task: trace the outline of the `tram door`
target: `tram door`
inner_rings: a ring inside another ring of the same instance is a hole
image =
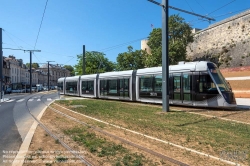
[[[173,76],[173,89],[174,87],[173,94],[173,103],[180,104],[186,104],[191,105],[192,103],[192,97],[191,90],[192,84],[191,80],[192,82],[191,76],[192,78],[192,73],[174,73]]]

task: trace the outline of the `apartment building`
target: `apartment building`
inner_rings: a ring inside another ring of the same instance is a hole
[[[49,84],[52,86],[56,86],[57,84],[57,80],[62,77],[66,77],[70,76],[70,71],[64,68],[57,64],[58,65],[50,64],[49,67],[49,71],[50,75]],[[48,64],[44,65],[41,67],[39,69],[47,73],[48,71],[48,65],[46,65]],[[47,80],[46,84],[47,86],[48,78]]]
[[[10,86],[14,89],[19,89],[24,87],[22,86],[30,85],[30,72],[28,67],[24,64],[22,59],[16,59],[15,56],[11,55],[8,57],[3,57],[3,75],[4,79],[3,80],[3,85],[5,89]],[[37,84],[41,84],[45,86],[47,85],[48,81],[48,66],[44,65],[43,67],[36,69],[32,68],[32,85],[34,86]],[[70,76],[70,71],[58,65],[50,65],[49,67],[50,71],[49,79],[51,87],[52,86],[56,86],[57,85],[57,81],[60,77],[69,76]]]

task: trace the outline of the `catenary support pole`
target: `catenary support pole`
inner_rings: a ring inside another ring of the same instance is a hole
[[[168,112],[169,110],[169,66],[168,47],[168,42],[169,44],[168,37],[168,0],[162,0],[162,6],[163,4],[162,11],[162,108],[164,112]]]
[[[86,65],[85,62],[86,64],[85,59],[85,45],[83,45],[83,65],[82,69],[83,71],[83,75],[85,75],[85,69],[86,71],[85,67]]]
[[[2,72],[3,68],[3,62],[2,47],[2,28],[0,28],[0,81],[1,79],[0,84],[1,92],[0,97],[0,101],[1,101],[3,97],[2,95],[3,87],[2,89],[3,76]]]
[[[32,93],[32,51],[30,51],[30,93]]]
[[[48,75],[47,73],[48,77],[48,83],[47,84],[48,86],[47,87],[49,92],[49,85],[50,87],[49,82],[49,74],[50,76],[49,69],[49,60],[48,63]]]

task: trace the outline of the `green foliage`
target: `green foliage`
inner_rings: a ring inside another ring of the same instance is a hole
[[[133,51],[133,47],[132,46],[128,46],[128,51],[123,53],[118,54],[117,61],[117,70],[121,71],[126,70],[133,70],[137,69],[144,68],[143,62],[143,58],[146,54],[146,52],[142,50],[137,50]]]
[[[186,48],[188,44],[188,43],[193,42],[193,37],[191,34],[191,27],[186,23],[185,23],[183,18],[178,15],[173,15],[169,17],[169,62],[171,65],[175,64],[179,61],[185,61],[186,59]],[[144,60],[144,62],[145,66],[150,67],[157,66],[161,66],[162,62],[162,30],[159,28],[155,29],[149,34],[148,45],[151,49],[152,55],[148,55]]]
[[[40,67],[38,63],[32,63],[32,68],[38,69]],[[26,63],[26,65],[29,69],[30,66],[30,63]]]
[[[86,74],[91,74],[102,73],[112,71],[115,69],[115,64],[107,59],[105,56],[105,54],[101,52],[91,51],[92,52],[86,51],[85,56],[85,64],[86,64],[85,68]],[[77,55],[78,63],[74,66],[75,68],[75,72],[79,73],[77,74],[81,74],[83,73],[82,68],[83,63],[82,60],[83,60],[82,53],[81,55]]]
[[[72,76],[76,75],[75,74],[74,68],[70,65],[64,65],[64,68],[70,71],[70,75]]]

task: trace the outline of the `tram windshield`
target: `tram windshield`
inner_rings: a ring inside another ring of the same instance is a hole
[[[231,91],[230,88],[230,87],[222,75],[220,71],[217,67],[213,67],[215,68],[211,68],[209,69],[211,74],[212,74],[213,79],[214,77],[215,82],[218,86],[221,92],[222,91]]]

